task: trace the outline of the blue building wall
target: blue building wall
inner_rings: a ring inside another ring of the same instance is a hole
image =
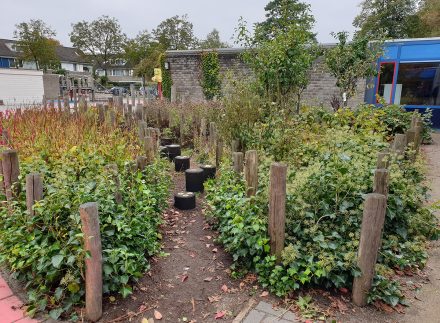
[[[366,102],[376,104],[376,96],[377,94],[384,98],[389,103],[401,104],[408,110],[412,110],[417,109],[422,112],[429,108],[433,110],[433,123],[436,128],[440,128],[440,38],[427,39],[399,40],[386,42],[383,56],[380,59],[378,65],[381,71],[380,75],[373,80],[374,88],[370,88],[366,90]]]

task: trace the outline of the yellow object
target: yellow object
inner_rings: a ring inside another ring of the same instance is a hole
[[[155,68],[154,71],[154,78],[153,76],[152,81],[157,82],[162,82],[162,72],[160,68]]]

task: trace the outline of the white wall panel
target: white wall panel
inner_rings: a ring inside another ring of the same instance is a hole
[[[0,108],[15,106],[34,104],[41,104],[44,93],[43,80],[43,72],[35,70],[7,69],[0,69],[0,100],[3,100],[5,106],[0,106]]]

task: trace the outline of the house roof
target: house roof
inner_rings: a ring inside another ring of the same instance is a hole
[[[87,63],[89,62],[83,52],[76,48],[61,46],[56,47],[56,53],[60,61],[60,62],[83,63]],[[0,56],[5,57],[15,58],[19,56],[19,52],[10,49],[6,44],[14,44],[18,42],[16,40],[6,39],[0,39]]]

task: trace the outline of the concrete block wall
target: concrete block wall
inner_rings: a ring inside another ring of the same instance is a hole
[[[176,93],[173,97],[182,102],[202,102],[205,100],[200,82],[201,70],[200,57],[202,52],[199,50],[189,50],[185,51],[167,51],[167,58],[173,83]],[[321,58],[316,61],[312,69],[310,83],[308,87],[302,94],[302,103],[310,105],[322,105],[326,107],[331,107],[330,103],[334,95],[339,96],[339,90],[336,86],[336,79],[330,75],[326,69],[323,59]],[[253,77],[253,72],[240,58],[241,49],[218,49],[221,76],[225,78],[229,74],[236,78],[249,78]],[[366,80],[359,81],[357,95],[349,100],[349,106],[355,106],[364,102],[366,84]]]
[[[48,99],[54,99],[58,98],[59,95],[60,97],[60,84],[59,77],[61,77],[57,74],[44,74],[43,77],[44,94],[47,100]]]

